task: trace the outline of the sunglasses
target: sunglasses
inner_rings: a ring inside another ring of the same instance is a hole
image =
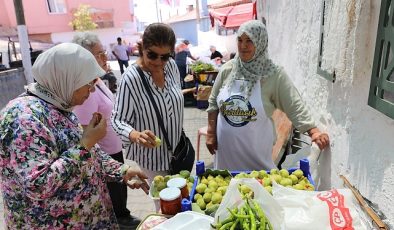
[[[162,62],[163,61],[168,61],[170,57],[172,57],[171,53],[167,53],[167,54],[160,55],[150,50],[145,50],[147,51],[147,55],[148,59],[155,60],[157,60],[157,58],[160,58]]]

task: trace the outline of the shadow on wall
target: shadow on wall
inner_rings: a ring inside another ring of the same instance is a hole
[[[7,103],[11,100],[15,98],[19,95],[24,92],[24,87],[27,83],[24,75],[24,71],[23,68],[19,68],[15,69],[12,69],[0,72],[0,109],[1,109],[6,106]]]

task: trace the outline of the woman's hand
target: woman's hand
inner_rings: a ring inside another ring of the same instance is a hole
[[[206,145],[210,153],[213,155],[216,153],[217,147],[217,138],[215,133],[207,133],[206,140]]]
[[[208,113],[208,123],[206,141],[206,145],[209,151],[212,155],[216,154],[216,151],[218,147],[217,142],[216,128],[217,118],[219,112],[220,111],[216,110]]]
[[[141,188],[146,194],[148,194],[150,188],[147,182],[146,183],[147,176],[137,167],[130,166],[127,170],[123,178],[124,182],[132,189],[137,189]]]
[[[129,139],[133,142],[142,146],[149,148],[155,148],[156,146],[156,137],[154,133],[150,130],[145,130],[141,132],[139,132],[135,130],[133,130],[129,135]]]
[[[107,126],[106,121],[103,117],[101,113],[95,113],[94,112],[93,117],[88,125],[84,127],[83,135],[82,136],[81,141],[80,141],[82,146],[89,150],[100,140],[106,135],[106,130]]]
[[[329,137],[327,133],[323,133],[317,128],[313,128],[308,131],[308,133],[311,138],[312,142],[315,142],[318,146],[320,150],[322,150],[326,148],[330,143]]]

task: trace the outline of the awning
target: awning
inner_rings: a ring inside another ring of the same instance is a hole
[[[255,19],[256,13],[255,3],[246,3],[248,4],[243,4],[234,6],[230,6],[211,10],[209,12],[211,20],[211,25],[214,26],[214,21],[215,19],[219,21],[220,26],[222,26],[226,28],[231,28],[238,27],[243,23],[250,20]]]
[[[247,3],[251,3],[253,1],[251,0],[220,0],[222,1],[218,0],[220,1],[214,2],[214,3],[209,5],[208,7],[212,9],[222,8],[225,7],[238,5]]]

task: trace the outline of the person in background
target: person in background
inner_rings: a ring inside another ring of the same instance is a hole
[[[109,71],[103,76],[100,78],[114,95],[117,91],[117,79],[113,72],[108,68]]]
[[[227,62],[220,70],[215,82],[209,99],[208,116],[208,126],[206,144],[211,154],[215,154],[214,168],[233,170],[268,170],[276,167],[272,159],[272,148],[275,141],[275,128],[271,118],[273,111],[277,108],[285,112],[296,128],[301,132],[307,132],[313,141],[322,149],[326,148],[329,144],[329,136],[318,129],[310,113],[304,104],[297,90],[282,67],[276,66],[268,56],[268,37],[266,29],[262,21],[252,20],[241,25],[237,34],[237,42],[238,52],[234,59]]]
[[[218,51],[217,51],[215,46],[211,45],[210,48],[211,54],[210,59],[212,60],[216,59],[215,60],[219,59],[220,61],[223,57],[223,55]]]
[[[106,131],[106,134],[98,143],[101,149],[113,158],[121,163],[124,163],[124,159],[122,149],[122,142],[120,138],[113,129],[110,120],[110,118],[114,103],[114,95],[106,86],[102,80],[98,80],[95,86],[95,89],[85,101],[82,105],[76,106],[73,111],[77,116],[79,121],[84,129],[86,128],[95,113],[101,113],[108,124]],[[109,182],[107,184],[114,210],[120,229],[125,229],[136,228],[140,222],[140,219],[131,215],[129,210],[127,208],[127,187],[125,183]],[[103,47],[97,35],[90,32],[84,32],[82,33],[78,33],[73,37],[73,42],[80,45],[91,52],[100,66],[102,67],[104,71],[107,71],[107,58],[103,49]]]
[[[119,36],[117,39],[117,45],[114,46],[112,52],[113,54],[116,58],[118,62],[120,69],[121,74],[125,73],[124,72],[124,67],[126,68],[130,65],[128,64],[130,53],[129,55],[128,47],[122,44],[122,40]]]
[[[188,57],[192,59],[194,61],[198,59],[194,57],[193,57],[190,52],[188,48],[189,42],[188,40],[185,40],[175,48],[175,61],[179,71],[182,88],[185,88],[185,82],[184,80],[187,75],[187,59]]]
[[[168,25],[161,23],[153,23],[146,28],[143,34],[142,43],[139,43],[139,51],[140,55],[135,65],[131,66],[124,75],[121,81],[116,99],[115,106],[112,115],[112,124],[115,130],[121,137],[126,150],[126,158],[137,162],[148,177],[150,183],[156,175],[167,175],[169,169],[171,154],[165,143],[163,133],[160,128],[155,110],[142,82],[142,77],[146,79],[162,117],[164,125],[168,134],[168,138],[172,146],[176,146],[180,140],[183,125],[184,105],[184,99],[182,94],[177,65],[171,57],[171,53],[174,52],[174,47],[176,39],[173,30]],[[161,146],[156,146],[155,136],[162,140]],[[137,65],[143,72],[143,76],[141,76],[137,70]]]
[[[114,160],[101,150],[96,143],[105,136],[107,123],[100,113],[95,113],[83,131],[73,111],[74,106],[82,104],[95,89],[96,79],[105,74],[104,70],[100,67],[92,54],[81,46],[71,43],[64,43],[53,47],[39,55],[32,68],[32,72],[36,81],[26,86],[26,93],[10,101],[0,114],[0,164],[1,186],[3,197],[6,229],[118,229],[118,227],[106,183],[108,181],[119,181],[128,182],[129,188],[137,188],[150,189],[145,181],[146,177],[138,167],[134,168]],[[138,183],[132,183],[136,177]]]

